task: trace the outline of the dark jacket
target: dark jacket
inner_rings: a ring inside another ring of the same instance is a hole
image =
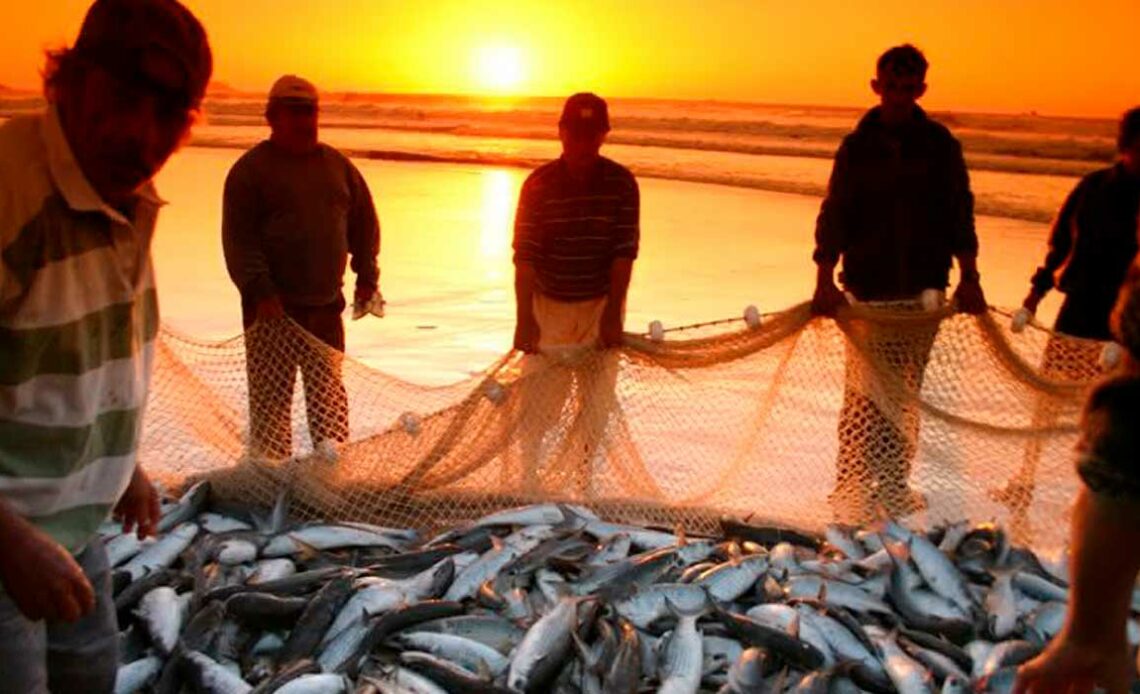
[[[1044,262],[1032,277],[1032,286],[1040,296],[1055,288],[1071,296],[1105,299],[1111,304],[1137,251],[1137,217],[1140,210],[1140,178],[1129,173],[1121,164],[1090,173],[1082,179],[1067,198],[1053,226],[1049,241],[1049,249]]]
[[[910,123],[892,129],[882,124],[877,106],[869,111],[839,147],[827,191],[816,225],[814,262],[835,264],[842,258],[841,283],[860,300],[882,300],[912,297],[929,288],[942,289],[948,285],[952,256],[976,254],[978,245],[974,225],[973,200],[960,144],[945,127],[929,119],[920,108]]]

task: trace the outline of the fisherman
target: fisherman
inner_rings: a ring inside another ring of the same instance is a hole
[[[524,477],[532,479],[540,459],[542,439],[563,411],[565,401],[578,379],[579,405],[583,410],[581,434],[587,447],[587,462],[596,452],[613,406],[617,364],[613,354],[599,356],[600,363],[570,371],[557,363],[558,357],[594,347],[614,348],[622,345],[625,304],[633,266],[639,250],[639,188],[630,170],[599,154],[610,127],[607,102],[593,93],[577,93],[566,99],[559,122],[562,156],[534,170],[523,184],[518,203],[513,240],[517,318],[513,347],[535,358],[528,359],[527,372],[542,371],[542,377],[529,379],[525,402],[523,455]],[[591,471],[580,469],[576,472],[578,487],[587,487]]]
[[[370,190],[361,173],[345,155],[318,140],[319,98],[316,86],[299,76],[285,75],[272,84],[265,113],[271,136],[245,153],[231,168],[224,187],[222,237],[228,272],[240,293],[247,352],[251,459],[281,460],[292,455],[291,407],[294,379],[299,368],[304,382],[309,427],[315,451],[335,461],[338,445],[348,438],[348,401],[341,375],[341,359],[345,348],[343,279],[349,255],[355,276],[354,319],[370,314],[382,317],[384,301],[379,290],[380,227]],[[286,316],[310,334],[315,340],[276,321]]]
[[[1123,363],[1115,375],[1096,387],[1086,404],[1077,451],[1077,470],[1083,482],[1075,504],[1070,533],[1070,596],[1065,626],[1042,655],[1021,668],[1015,693],[1086,692],[1099,687],[1110,693],[1127,692],[1137,673],[1125,633],[1140,565],[1140,434],[1135,422],[1140,421],[1140,257],[1128,271],[1109,322],[1116,339],[1126,348]]]
[[[817,221],[813,259],[817,266],[817,280],[811,308],[815,314],[833,316],[848,301],[835,282],[835,267],[842,258],[841,282],[846,292],[861,302],[885,302],[894,310],[911,311],[942,304],[953,257],[959,261],[960,282],[954,297],[960,311],[977,314],[987,310],[976,262],[978,244],[974,226],[973,199],[960,144],[945,127],[929,118],[916,102],[926,92],[927,59],[910,44],[890,48],[878,59],[876,77],[870,84],[880,100],[844,140],[836,155],[828,190]],[[877,508],[899,516],[919,511],[926,505],[920,494],[907,486],[911,464],[916,451],[919,423],[918,409],[907,401],[889,409],[870,397],[875,388],[859,382],[861,373],[878,365],[895,371],[910,393],[918,393],[937,329],[936,320],[893,322],[887,316],[850,325],[852,341],[847,360],[847,379],[840,421],[836,485],[831,498],[837,517],[854,523],[869,520]]]
[[[1137,217],[1140,210],[1140,107],[1126,112],[1120,121],[1117,142],[1119,159],[1113,166],[1095,171],[1084,177],[1069,195],[1054,222],[1045,259],[1032,278],[1030,291],[1022,305],[1031,314],[1035,314],[1040,302],[1051,289],[1057,288],[1067,295],[1054,323],[1055,331],[1072,336],[1097,340],[1111,340],[1109,317],[1130,261],[1137,253]]]
[[[211,75],[212,60],[206,34],[194,15],[175,0],[96,0],[89,8],[73,47],[48,52],[43,84],[48,108],[38,115],[13,118],[0,127],[0,416],[0,688],[4,692],[111,692],[118,663],[118,637],[107,555],[95,531],[111,513],[141,537],[153,534],[159,513],[158,496],[135,457],[159,322],[150,248],[160,201],[151,180],[187,137]]]

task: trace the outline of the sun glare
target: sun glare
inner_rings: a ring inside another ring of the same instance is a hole
[[[481,46],[476,52],[473,64],[474,77],[477,85],[482,89],[498,93],[505,93],[517,89],[525,78],[520,51],[515,47],[503,45]]]

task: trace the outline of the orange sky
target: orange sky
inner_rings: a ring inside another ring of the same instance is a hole
[[[494,81],[476,66],[489,49],[517,57],[514,92],[555,95],[588,88],[604,95],[723,99],[792,103],[863,105],[871,98],[867,85],[877,53],[896,42],[911,41],[922,47],[932,62],[926,103],[930,108],[1114,116],[1140,101],[1140,0],[675,0],[188,0],[206,25],[214,47],[217,79],[244,89],[264,91],[276,76],[288,71],[305,75],[327,90],[457,93],[488,91]],[[0,43],[0,84],[36,87],[43,48],[72,41],[88,0],[6,1],[3,39]]]

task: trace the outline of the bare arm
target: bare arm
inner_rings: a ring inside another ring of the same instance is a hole
[[[536,275],[535,262],[541,257],[541,252],[534,186],[529,178],[521,189],[516,213],[513,242],[515,271],[516,326],[513,344],[514,348],[529,353],[537,353],[540,331],[533,310],[533,300],[536,290]]]
[[[602,346],[607,348],[621,346],[624,327],[624,309],[632,273],[633,259],[626,257],[619,257],[612,262],[610,270],[610,289],[601,320],[600,335]]]
[[[1075,506],[1071,530],[1071,570],[1070,599],[1065,627],[1043,654],[1020,669],[1015,692],[1088,692],[1098,685],[1113,694],[1127,692],[1136,670],[1129,657],[1126,628],[1137,573],[1140,569],[1140,506],[1135,501],[1116,499],[1081,489]]]

